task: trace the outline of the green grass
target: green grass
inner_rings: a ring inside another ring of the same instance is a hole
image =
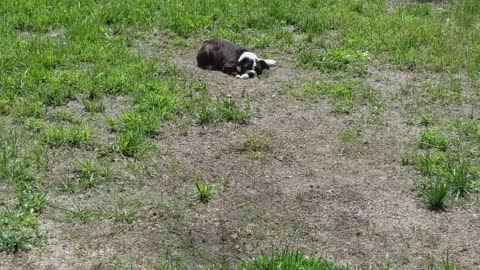
[[[461,268],[457,268],[456,265],[449,260],[448,255],[441,263],[437,263],[432,260],[432,261],[428,263],[426,267],[423,269],[428,270],[454,270],[459,269]]]
[[[417,99],[417,103],[421,106],[425,106],[434,103],[443,105],[450,104],[457,104],[461,101],[462,95],[465,90],[462,81],[459,79],[450,79],[444,82],[433,84],[432,83],[424,84],[421,89],[422,89],[418,98]]]
[[[54,110],[48,115],[48,119],[52,121],[65,122],[75,124],[79,124],[80,122],[79,118],[72,112],[61,107],[59,108]]]
[[[325,72],[337,72],[342,71],[350,73],[354,75],[364,75],[367,71],[367,67],[365,63],[367,59],[367,53],[356,52],[350,49],[340,49],[334,48],[326,52],[318,53],[308,48],[303,48],[298,54],[298,61],[301,66],[315,68]]]
[[[243,145],[243,150],[247,155],[251,159],[260,159],[262,160],[267,159],[271,151],[271,143],[272,133],[268,131],[262,131],[259,135],[253,134],[248,134],[244,140]]]
[[[437,152],[433,154],[420,153],[413,157],[413,163],[416,169],[426,176],[437,175],[441,174],[442,171],[445,166],[446,159],[447,159],[446,155],[442,152]]]
[[[362,137],[361,130],[348,130],[344,132],[341,135],[340,139],[342,143],[347,144],[354,144],[359,143],[362,139]]]
[[[363,53],[369,51],[373,58],[384,59],[410,67],[424,67],[435,71],[467,69],[474,78],[480,64],[479,34],[476,27],[480,5],[476,0],[454,1],[447,3],[443,10],[427,3],[416,3],[393,10],[389,9],[385,1],[350,1],[346,0],[328,1],[311,1],[307,0],[293,1],[264,1],[246,4],[242,1],[228,4],[218,0],[210,0],[192,4],[185,0],[179,1],[166,1],[164,7],[161,11],[163,25],[175,35],[186,37],[199,33],[213,37],[221,36],[246,46],[263,47],[263,44],[290,49],[295,52],[299,62],[322,69],[336,70],[346,67],[351,63],[364,58]],[[329,44],[323,43],[321,36],[335,30],[335,39]],[[298,29],[297,37],[291,32],[284,30],[291,25]],[[315,52],[320,47],[323,51]],[[252,33],[247,29],[255,29]]]
[[[317,82],[306,86],[302,88],[291,89],[290,91],[293,96],[301,100],[308,100],[318,102],[321,98],[326,96],[331,100],[333,112],[344,113],[351,113],[355,107],[362,106],[367,106],[371,108],[375,111],[379,111],[384,109],[384,104],[381,99],[380,95],[378,91],[365,85],[359,81],[352,81],[350,82],[339,82],[335,83]]]
[[[101,113],[105,111],[105,106],[103,102],[99,100],[85,100],[84,103],[85,110],[88,112],[95,113]]]
[[[0,251],[13,252],[28,249],[42,242],[44,237],[40,231],[38,225],[38,214],[44,210],[48,203],[48,197],[42,190],[42,180],[32,172],[35,163],[29,160],[29,153],[22,148],[23,143],[19,139],[18,134],[12,133],[7,130],[3,130],[0,125],[0,179],[2,179],[2,184],[8,184],[13,187],[10,195],[6,198],[11,200],[13,204],[0,206]]]
[[[69,220],[76,222],[80,224],[86,224],[100,217],[99,212],[93,209],[90,209],[80,204],[76,204],[71,207],[71,208],[67,210],[66,217]]]
[[[115,213],[112,216],[113,220],[117,222],[124,223],[132,223],[134,220],[136,215],[136,211],[126,208],[128,207],[123,207],[123,208],[119,210]]]
[[[215,270],[226,269],[249,270],[341,270],[358,269],[355,267],[342,266],[342,265],[318,256],[307,256],[302,251],[285,249],[285,250],[269,255],[263,255],[256,258],[242,261],[235,266],[209,265],[204,269]],[[166,261],[153,263],[148,269],[157,270],[179,270],[188,269],[188,267],[180,258],[170,258]],[[426,266],[418,269],[433,270],[453,270],[457,269],[454,263],[451,262],[447,257],[443,262],[437,263],[432,260]],[[377,264],[378,269],[390,269],[390,266],[381,266]]]
[[[52,147],[70,146],[75,147],[87,146],[93,144],[92,130],[88,128],[85,128],[79,125],[71,125],[73,126],[53,127],[49,128],[42,136],[41,139],[42,143]]]
[[[203,125],[219,123],[224,122],[231,122],[239,124],[246,124],[252,115],[252,110],[248,101],[245,106],[241,106],[238,102],[230,98],[223,100],[215,101],[211,100],[208,94],[202,94],[202,96],[196,103],[194,110],[194,114],[198,124]]]
[[[76,171],[79,177],[80,183],[83,189],[87,189],[95,187],[99,183],[105,180],[105,178],[109,176],[110,171],[109,167],[102,166],[89,159],[85,159],[83,160],[79,160],[76,164]],[[62,189],[66,192],[74,192],[74,188],[71,182],[62,182]]]
[[[59,191],[66,193],[70,193],[71,194],[75,193],[76,189],[76,184],[74,181],[70,180],[63,180],[58,183],[58,187]]]
[[[428,208],[435,211],[442,211],[446,209],[446,204],[449,194],[449,187],[446,182],[442,179],[435,179],[433,180],[429,180],[425,185],[421,191],[421,196],[423,201]]]
[[[432,126],[436,124],[438,120],[436,116],[430,113],[422,113],[420,116],[420,124],[427,127],[430,126]]]
[[[24,121],[24,125],[27,130],[34,132],[39,132],[42,128],[44,124],[44,120],[43,119],[33,118],[26,118]]]
[[[346,267],[340,266],[332,262],[326,260],[322,258],[310,257],[305,256],[303,252],[299,251],[291,251],[287,250],[271,256],[262,256],[253,260],[242,263],[239,269],[244,270],[271,270],[275,269],[280,270],[309,269],[324,270],[346,270],[350,268]]]
[[[429,121],[429,125],[433,125],[433,129],[421,131],[417,137],[416,149],[402,161],[404,165],[411,165],[424,176],[427,178],[427,184],[420,182],[423,187],[419,189],[420,194],[428,204],[431,209],[444,209],[433,205],[445,205],[449,200],[456,199],[469,199],[469,195],[479,191],[476,187],[479,181],[478,174],[480,166],[480,152],[478,146],[480,139],[479,125],[476,121],[469,119],[435,119],[435,121]],[[449,134],[448,138],[445,134]]]
[[[5,114],[9,114],[15,117],[23,118],[24,117],[40,118],[45,116],[44,104],[40,101],[32,100],[26,100],[22,98],[17,98],[14,100],[9,100],[5,99],[5,103],[10,105],[5,105],[4,110],[5,110]]]
[[[199,200],[204,203],[208,203],[213,197],[214,195],[214,191],[213,186],[199,182],[196,182],[196,186]]]
[[[452,192],[457,198],[465,196],[469,194],[473,190],[473,186],[475,175],[470,171],[471,167],[468,161],[448,159],[446,169],[444,173],[447,183],[450,188]]]
[[[471,159],[463,159],[453,155],[452,153],[446,153],[440,150],[439,151],[430,153],[417,153],[404,159],[404,165],[412,165],[427,178],[424,180],[420,181],[419,193],[428,207],[434,210],[439,210],[444,209],[447,202],[452,198],[457,199],[466,197],[473,192],[477,192],[475,185],[478,181],[477,170],[471,163]]]
[[[347,270],[351,268],[343,266],[319,257],[312,257],[306,256],[302,251],[296,251],[284,250],[286,251],[279,252],[269,256],[265,255],[254,259],[244,260],[236,265],[230,267],[219,265],[208,265],[205,269],[215,270],[226,269],[249,270],[295,270],[299,269],[306,270]],[[149,269],[156,270],[173,270],[188,269],[185,263],[178,259],[171,259],[167,261],[153,264]]]
[[[29,233],[27,232],[23,232],[5,231],[0,234],[0,251],[12,252],[14,253],[20,250],[25,250],[30,248],[39,242],[36,238],[36,232]]]
[[[151,152],[154,147],[153,143],[150,140],[145,134],[140,131],[128,130],[120,135],[117,141],[115,148],[123,155],[129,157],[141,158]]]
[[[480,66],[480,35],[478,30],[480,3],[475,0],[450,1],[438,9],[436,4],[418,2],[396,9],[389,9],[386,0],[276,1],[224,1],[216,0],[194,1],[120,0],[50,1],[22,1],[4,0],[0,8],[0,124],[12,127],[12,132],[0,129],[0,185],[8,194],[0,206],[0,251],[16,252],[42,244],[46,232],[41,232],[38,223],[56,190],[50,190],[52,182],[69,197],[79,185],[84,189],[92,188],[109,177],[103,165],[99,165],[105,149],[113,149],[116,156],[108,156],[112,162],[122,161],[135,162],[157,150],[157,135],[168,122],[180,117],[203,125],[230,122],[245,125],[254,113],[248,100],[214,99],[206,85],[195,85],[184,80],[185,74],[165,61],[159,46],[154,48],[155,60],[136,52],[137,47],[150,42],[154,31],[165,35],[175,46],[191,48],[198,41],[211,37],[224,37],[244,46],[265,49],[264,54],[275,59],[288,55],[301,68],[317,69],[338,82],[313,84],[291,92],[297,99],[318,101],[325,97],[329,99],[335,112],[350,113],[363,106],[379,112],[385,108],[380,92],[350,78],[367,75],[368,67],[377,61],[394,63],[403,68],[469,74],[473,85],[478,82]],[[479,146],[480,139],[477,122],[470,120],[439,129],[443,135],[425,133],[417,146],[425,156],[412,162],[424,175],[442,179],[453,197],[466,197],[478,187]],[[418,104],[460,104],[467,88],[463,81],[452,79],[444,83],[424,85]],[[244,269],[259,269],[318,268],[324,261],[289,252],[245,262]],[[78,153],[88,152],[90,158],[74,165],[73,178],[57,179],[56,156],[50,152],[65,154],[61,151],[71,151],[64,163],[74,161]],[[270,136],[252,136],[244,142],[245,151],[266,156],[271,152]],[[98,211],[77,205],[67,212],[67,219],[83,224],[99,218]],[[126,207],[107,216],[120,223],[133,223],[137,211]],[[211,185],[199,187],[199,194],[210,197]],[[423,125],[437,128],[438,121],[424,117]],[[356,134],[344,134],[344,142],[352,141]],[[114,119],[99,125],[90,119]],[[450,162],[451,155],[461,157]],[[428,186],[433,193],[439,187]],[[431,201],[442,196],[432,195]],[[116,105],[121,111],[117,116]],[[111,125],[108,131],[103,125]]]
[[[225,120],[229,122],[231,122],[243,124],[247,122],[247,121],[250,117],[250,109],[249,104],[244,108],[240,108],[240,106],[233,100],[226,100],[222,102],[220,102],[217,106],[217,110],[220,116],[220,118]]]
[[[448,138],[440,132],[435,130],[425,130],[420,132],[417,138],[417,143],[420,148],[433,148],[438,149],[442,151],[446,151],[448,146],[449,142]]]

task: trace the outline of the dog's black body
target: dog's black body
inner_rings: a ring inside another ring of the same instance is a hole
[[[234,74],[234,72],[237,72],[237,64],[240,57],[247,49],[234,44],[228,41],[216,39],[217,40],[211,40],[204,42],[198,53],[197,58],[197,63],[199,67],[206,69],[211,69],[221,71],[227,74]]]
[[[256,75],[261,75],[263,69],[268,69],[277,63],[273,60],[267,60],[261,59],[247,49],[237,45],[227,40],[221,39],[215,39],[204,42],[197,55],[197,63],[200,68],[207,69],[217,70],[230,75],[236,75],[237,78],[252,78]]]

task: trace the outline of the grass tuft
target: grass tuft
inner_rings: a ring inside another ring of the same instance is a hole
[[[68,210],[66,217],[72,221],[76,221],[81,224],[86,224],[94,220],[98,217],[98,212],[91,209],[89,209],[84,206],[79,204],[76,204]]]
[[[430,209],[434,211],[442,211],[446,209],[446,202],[448,198],[449,192],[449,188],[447,184],[444,180],[440,179],[434,179],[428,181],[422,189],[421,194],[423,201],[428,207]]]
[[[25,250],[31,248],[32,244],[33,244],[32,239],[32,237],[27,234],[13,231],[6,231],[8,232],[4,232],[0,233],[0,251],[11,252],[15,253],[21,250]]]
[[[92,133],[92,129],[86,129],[81,126],[77,125],[72,126],[58,127],[51,127],[42,135],[41,140],[46,145],[54,147],[69,146],[78,147],[87,145],[91,145],[93,142]]]
[[[93,161],[94,160],[85,159],[77,162],[76,167],[76,171],[78,174],[80,179],[80,183],[84,189],[92,188],[102,181],[108,176],[109,172],[109,168],[101,166]],[[65,192],[71,192],[75,190],[70,186],[74,183],[68,182],[63,182],[62,186]]]
[[[419,147],[424,149],[433,148],[438,149],[442,151],[446,151],[448,146],[449,142],[448,138],[440,132],[435,130],[423,130],[425,131],[421,131],[417,138],[417,143]]]
[[[233,100],[226,100],[222,102],[221,102],[217,105],[218,107],[217,111],[219,112],[220,118],[225,120],[229,122],[239,123],[242,124],[246,123],[247,121],[250,117],[250,106],[247,104],[246,108],[242,109],[239,107],[237,103]]]
[[[139,158],[144,157],[147,153],[151,151],[153,147],[153,145],[149,140],[143,133],[138,131],[129,130],[121,134],[116,143],[116,147],[121,154],[128,157],[132,157]]]
[[[85,110],[88,112],[97,113],[101,113],[105,111],[105,106],[101,100],[96,100],[96,99],[94,100],[85,100],[84,103]]]
[[[465,196],[469,194],[473,189],[473,179],[474,177],[470,171],[471,166],[467,161],[461,160],[456,161],[452,159],[448,159],[444,174],[447,182],[452,192],[457,198]]]
[[[128,224],[132,223],[135,218],[136,212],[137,211],[134,211],[125,207],[122,208],[124,209],[122,209],[114,214],[113,214],[112,218],[117,222],[124,223],[128,223]]]
[[[198,193],[199,200],[204,203],[208,203],[213,197],[214,193],[213,187],[210,185],[198,182],[197,181],[196,186]]]
[[[291,251],[287,250],[272,256],[262,256],[256,259],[250,261],[246,261],[242,263],[239,269],[244,270],[270,270],[272,269],[281,270],[314,269],[319,270],[348,270],[348,267],[339,266],[322,258],[308,257],[303,252],[299,251]]]
[[[270,142],[272,137],[272,133],[268,131],[264,131],[258,135],[251,134],[247,135],[243,143],[243,150],[249,158],[254,159],[267,159],[271,151],[271,147]]]

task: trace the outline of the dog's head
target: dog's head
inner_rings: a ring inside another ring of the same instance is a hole
[[[237,72],[240,74],[248,74],[250,78],[254,77],[256,75],[261,75],[263,70],[268,69],[269,69],[272,64],[273,63],[268,63],[266,60],[258,58],[254,53],[248,52],[244,52],[240,57],[237,64]]]

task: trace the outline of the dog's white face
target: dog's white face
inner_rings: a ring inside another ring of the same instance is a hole
[[[262,74],[262,71],[276,65],[276,61],[268,59],[261,59],[257,57],[254,53],[250,52],[244,52],[240,57],[237,64],[237,69],[238,75],[236,75],[236,78],[245,79],[252,78]]]

